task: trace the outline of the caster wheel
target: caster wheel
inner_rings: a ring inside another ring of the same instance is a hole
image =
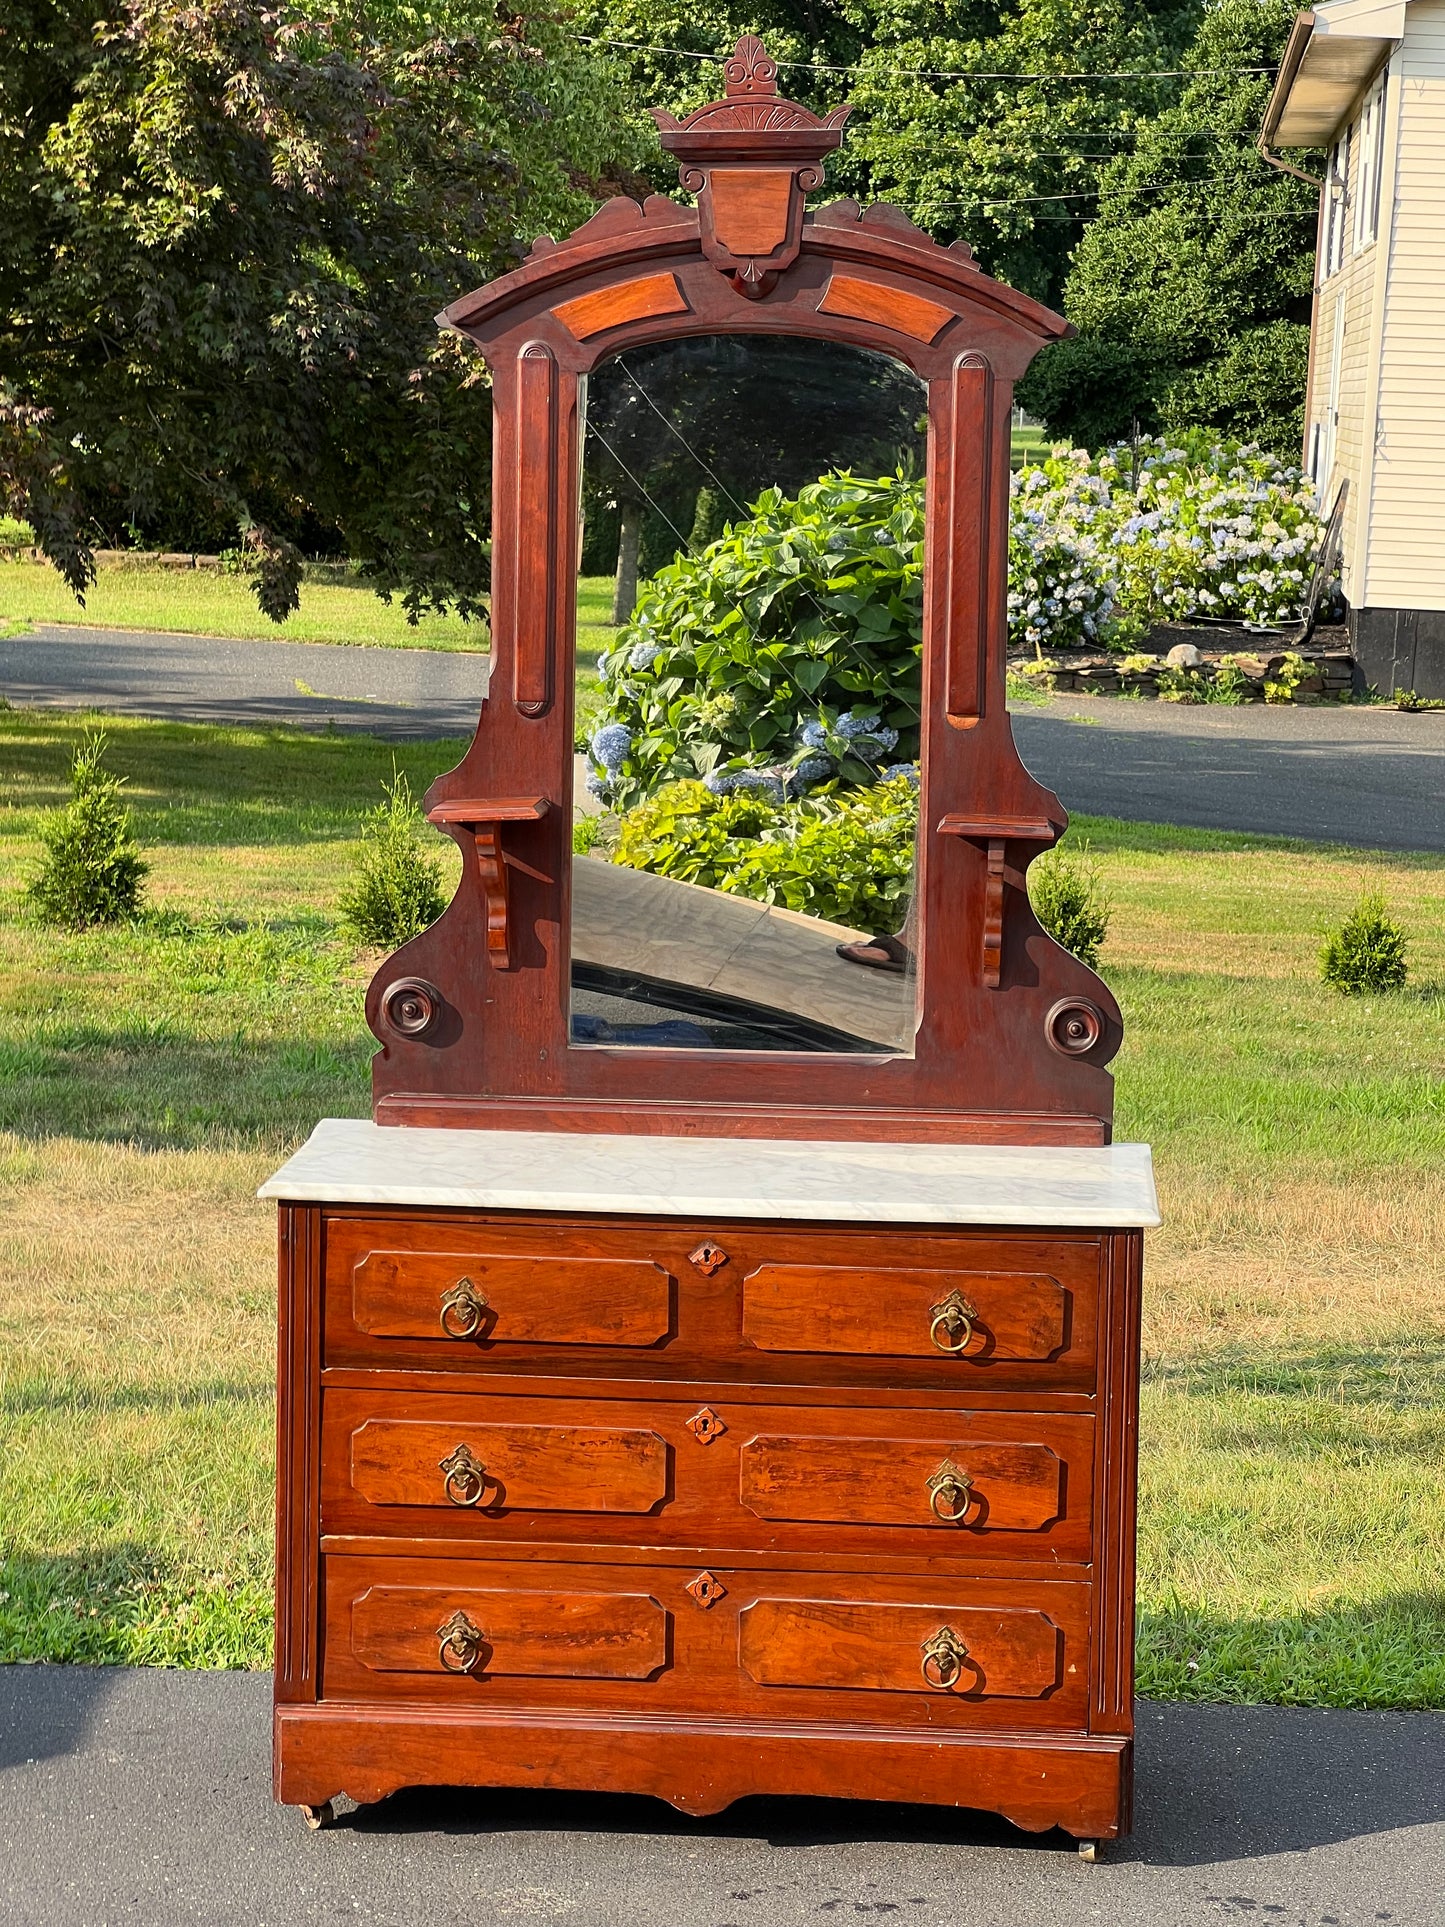
[[[1099,1843],[1095,1840],[1090,1839],[1078,1841],[1078,1854],[1081,1861],[1093,1865],[1099,1857]]]
[[[313,1831],[326,1829],[333,1825],[336,1817],[333,1802],[327,1801],[318,1805],[302,1805],[300,1810],[308,1829]]]

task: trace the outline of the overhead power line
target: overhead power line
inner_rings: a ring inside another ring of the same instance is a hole
[[[774,63],[780,68],[838,75],[864,75],[876,78],[1005,81],[1092,81],[1191,78],[1274,74],[1274,66],[1237,66],[1202,69],[1064,71],[1048,72],[882,68],[870,65],[842,65],[781,59]],[[726,55],[577,34],[578,42],[617,50],[653,54],[717,64],[726,59]]]
[[[985,201],[980,204],[984,207],[1022,205],[1032,202],[1047,202],[1099,197],[1105,195],[1127,196],[1202,188],[1240,183],[1236,174],[1187,180],[1143,184],[1136,186],[1102,187],[1020,197],[1011,200]],[[938,205],[972,205],[961,201]]]

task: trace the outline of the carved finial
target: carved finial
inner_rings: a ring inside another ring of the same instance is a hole
[[[799,254],[805,196],[823,183],[822,157],[839,146],[849,107],[838,107],[821,119],[808,108],[778,95],[777,67],[756,35],[743,35],[724,64],[726,98],[703,105],[681,121],[665,109],[652,108],[664,150],[677,156],[681,186],[698,195],[703,252],[747,300],[763,299]]]
[[[753,35],[743,35],[737,42],[732,55],[723,65],[728,99],[760,95],[776,96],[777,65],[768,55],[760,39]]]

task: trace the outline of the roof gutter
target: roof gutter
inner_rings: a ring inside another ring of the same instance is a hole
[[[1314,31],[1316,15],[1308,10],[1297,14],[1290,34],[1256,145],[1260,157],[1270,166],[1302,180],[1317,188],[1324,186],[1322,179],[1277,155],[1271,144]]]

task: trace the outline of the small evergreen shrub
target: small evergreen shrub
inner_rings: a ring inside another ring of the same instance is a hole
[[[362,846],[351,883],[339,902],[344,922],[363,943],[380,947],[394,947],[419,934],[439,917],[445,907],[439,859],[424,852],[418,840],[423,820],[404,773],[394,767],[392,780],[382,785],[385,800],[368,813],[363,823]]]
[[[1406,938],[1402,929],[1387,917],[1383,894],[1365,889],[1352,912],[1337,929],[1328,934],[1320,952],[1321,979],[1347,995],[1392,991],[1403,987],[1407,978]]]
[[[1042,927],[1062,947],[1090,968],[1095,967],[1108,929],[1111,907],[1099,870],[1085,842],[1076,853],[1055,848],[1035,860],[1028,873],[1030,901]]]
[[[625,865],[772,904],[870,932],[898,930],[906,915],[913,882],[919,795],[914,781],[904,774],[865,789],[836,792],[789,801],[758,791],[715,793],[696,780],[673,783],[621,817],[614,860]]]
[[[103,767],[107,739],[103,732],[87,732],[75,754],[71,774],[71,801],[40,828],[46,854],[27,892],[28,899],[44,923],[75,929],[133,919],[139,910],[147,866],[134,839],[130,812],[120,796],[124,781]]]

